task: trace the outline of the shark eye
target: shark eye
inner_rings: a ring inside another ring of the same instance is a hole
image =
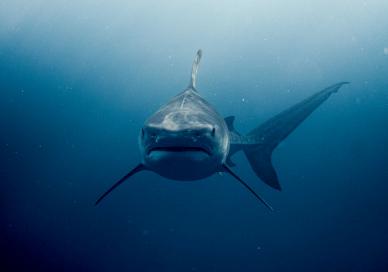
[[[213,127],[211,133],[212,136],[215,136],[215,127]]]

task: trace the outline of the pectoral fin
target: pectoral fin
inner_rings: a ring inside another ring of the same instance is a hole
[[[225,164],[223,167],[223,170],[231,175],[236,179],[247,189],[261,202],[270,210],[273,211],[274,209],[259,195],[245,182],[236,174],[228,167]]]
[[[139,172],[146,169],[143,164],[139,164],[134,168],[127,174],[118,181],[103,194],[101,195],[95,203],[95,205],[97,205],[112,191],[121,184],[127,179],[138,172]]]

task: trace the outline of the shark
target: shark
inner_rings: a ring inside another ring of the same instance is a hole
[[[251,186],[231,169],[236,166],[231,157],[239,151],[243,151],[255,175],[266,184],[279,191],[282,189],[275,169],[272,162],[272,153],[277,146],[320,105],[343,86],[350,82],[341,82],[328,87],[314,94],[271,118],[244,135],[238,132],[234,126],[235,116],[222,117],[210,103],[201,96],[197,88],[197,77],[199,65],[202,55],[202,51],[198,50],[193,63],[189,86],[160,108],[146,120],[140,131],[138,140],[141,157],[141,162],[115,183],[96,200],[95,205],[99,204],[107,195],[133,175],[142,171],[151,171],[167,179],[183,181],[191,181],[203,179],[218,173],[225,173],[231,176],[243,186],[255,197],[270,210],[273,210],[272,206],[261,197]]]

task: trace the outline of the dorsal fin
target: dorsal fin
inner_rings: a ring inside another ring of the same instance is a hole
[[[192,70],[190,83],[188,87],[196,91],[196,82],[198,70],[200,60],[201,60],[202,55],[202,51],[200,48],[197,52],[197,53],[192,66]]]

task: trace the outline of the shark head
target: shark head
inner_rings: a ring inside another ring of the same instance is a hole
[[[228,131],[223,120],[210,104],[206,100],[202,98],[194,88],[189,88],[178,95],[148,118],[140,132],[139,141],[143,165],[162,176],[172,179],[181,180],[193,180],[205,177],[210,175],[217,171],[223,164],[226,158],[229,146]]]

